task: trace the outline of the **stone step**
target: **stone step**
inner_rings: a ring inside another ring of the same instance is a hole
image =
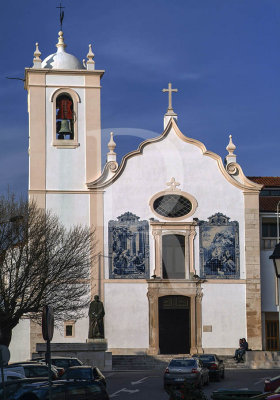
[[[161,369],[165,368],[172,358],[183,356],[187,355],[177,355],[157,355],[153,356],[145,355],[112,355],[112,366],[114,370],[122,370],[157,369]],[[222,356],[221,359],[223,359],[224,363],[226,369],[242,369],[246,368],[245,363],[236,363],[232,356]]]

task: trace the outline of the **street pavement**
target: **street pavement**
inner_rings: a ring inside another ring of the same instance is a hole
[[[107,389],[110,399],[115,400],[168,400],[169,398],[163,388],[163,374],[164,370],[151,370],[147,371],[116,371],[105,373],[107,384]],[[280,375],[280,371],[276,369],[272,370],[249,370],[243,369],[241,370],[226,370],[225,375],[225,379],[219,382],[210,382],[209,386],[204,386],[204,391],[209,400],[211,397],[211,392],[220,388],[247,388],[251,390],[258,390],[263,391],[265,378],[270,377],[274,377]]]

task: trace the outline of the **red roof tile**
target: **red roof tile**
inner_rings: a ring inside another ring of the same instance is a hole
[[[256,183],[264,185],[266,187],[280,187],[280,177],[256,177],[248,176],[247,178],[251,180],[252,181],[256,182]]]
[[[280,196],[270,196],[264,197],[266,196],[260,196],[259,200],[260,211],[271,212],[276,212],[277,204],[280,200]]]

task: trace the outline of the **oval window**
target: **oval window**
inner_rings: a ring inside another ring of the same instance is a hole
[[[175,194],[166,194],[159,197],[154,201],[153,206],[155,212],[162,216],[171,218],[175,218],[184,216],[190,213],[192,209],[192,202],[185,197],[181,195]]]

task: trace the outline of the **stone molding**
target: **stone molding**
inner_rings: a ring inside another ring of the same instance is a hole
[[[154,221],[150,223],[152,230],[152,234],[154,238],[155,260],[155,265],[153,273],[155,275],[158,277],[162,277],[162,236],[170,234],[179,234],[185,236],[185,278],[188,279],[195,274],[194,261],[194,241],[196,234],[196,228],[197,223],[195,222],[175,223],[177,222],[164,223]]]
[[[149,345],[148,354],[153,355],[159,354],[159,318],[158,305],[159,297],[174,295],[186,296],[190,298],[190,353],[202,353],[202,294],[201,281],[171,280],[148,280],[148,290],[147,295],[149,303]]]
[[[242,171],[241,166],[237,165],[241,176],[241,182],[233,178],[224,167],[223,161],[221,157],[215,153],[210,151],[206,149],[205,145],[201,142],[195,139],[190,138],[184,135],[180,130],[175,119],[171,117],[165,129],[162,134],[155,138],[149,139],[142,142],[139,146],[137,150],[130,152],[123,157],[122,161],[114,175],[108,179],[107,169],[106,164],[100,177],[93,181],[88,181],[87,185],[89,189],[95,189],[108,186],[112,184],[119,176],[121,176],[126,166],[128,160],[133,157],[143,154],[143,149],[148,145],[154,143],[159,142],[165,138],[170,132],[173,127],[176,135],[183,141],[190,144],[194,145],[199,148],[204,156],[207,156],[212,158],[216,161],[218,168],[222,174],[229,183],[242,190],[246,190],[256,192],[258,193],[261,189],[262,185],[257,184],[251,181],[246,178]]]

